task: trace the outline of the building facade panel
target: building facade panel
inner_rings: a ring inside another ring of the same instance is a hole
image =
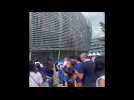
[[[88,51],[90,46],[89,46],[91,38],[91,27],[88,27],[86,20],[83,15],[79,12],[30,12],[30,38],[31,36],[30,43],[30,47],[31,51],[43,51],[43,52],[51,50],[54,52],[54,50],[59,51],[59,50],[64,51],[69,51],[67,52],[74,51]]]

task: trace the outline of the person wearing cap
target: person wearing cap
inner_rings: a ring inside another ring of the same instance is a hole
[[[84,87],[95,87],[96,85],[95,73],[94,70],[95,66],[94,62],[93,62],[89,59],[87,54],[86,53],[82,53],[80,56],[82,62],[83,62],[79,70],[78,71],[79,75],[78,73],[78,77],[84,82],[82,82]]]

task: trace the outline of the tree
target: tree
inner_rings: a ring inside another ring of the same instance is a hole
[[[99,23],[103,32],[105,33],[105,24],[102,22]]]

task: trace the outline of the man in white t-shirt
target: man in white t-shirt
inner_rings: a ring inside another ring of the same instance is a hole
[[[42,76],[38,70],[35,66],[34,64],[32,65],[30,65],[30,69],[29,82],[29,87],[40,87],[42,85],[43,81],[43,80]]]
[[[38,72],[30,72],[29,81],[29,87],[40,87],[43,82],[43,79],[40,73]]]
[[[105,75],[103,75],[99,77],[96,81],[96,87],[105,87]]]

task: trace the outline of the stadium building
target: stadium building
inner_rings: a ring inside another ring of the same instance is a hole
[[[70,56],[79,55],[80,53],[85,51],[88,52],[90,47],[91,33],[92,33],[91,28],[87,23],[86,20],[83,15],[79,12],[30,12],[29,15],[29,29],[30,37],[29,41],[30,49],[30,59],[34,60],[37,59],[42,62],[44,62],[49,58],[55,61],[56,60],[61,59],[66,56]]]

